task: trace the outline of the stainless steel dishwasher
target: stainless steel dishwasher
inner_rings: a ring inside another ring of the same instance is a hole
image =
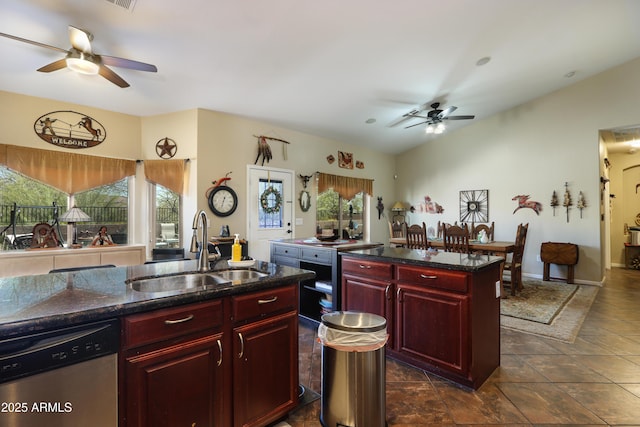
[[[118,423],[117,408],[117,354],[119,343],[119,321],[114,319],[12,338],[0,340],[0,424],[4,427],[68,427],[73,426],[116,427]]]

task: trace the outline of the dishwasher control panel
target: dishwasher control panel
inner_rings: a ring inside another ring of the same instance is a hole
[[[111,354],[116,353],[119,347],[119,322],[116,318],[111,320],[98,322],[28,335],[0,341],[0,383],[69,365]]]

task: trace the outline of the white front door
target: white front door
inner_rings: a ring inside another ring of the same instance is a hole
[[[294,172],[290,170],[280,169],[249,165],[247,173],[247,180],[248,186],[247,193],[249,197],[247,217],[248,254],[254,259],[266,261],[270,261],[269,241],[274,239],[287,238],[294,238],[294,229],[293,222],[295,206],[293,198],[294,190]]]

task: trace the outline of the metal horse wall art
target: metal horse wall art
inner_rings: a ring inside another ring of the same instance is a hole
[[[542,208],[542,203],[535,201],[529,201],[529,195],[517,195],[512,198],[513,201],[518,200],[518,206],[513,212],[513,214],[520,209],[525,208],[529,208],[533,210],[538,216]]]

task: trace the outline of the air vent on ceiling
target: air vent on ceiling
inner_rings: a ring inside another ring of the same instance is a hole
[[[106,1],[115,5],[118,6],[122,7],[132,12],[133,10],[137,0],[106,0]]]

